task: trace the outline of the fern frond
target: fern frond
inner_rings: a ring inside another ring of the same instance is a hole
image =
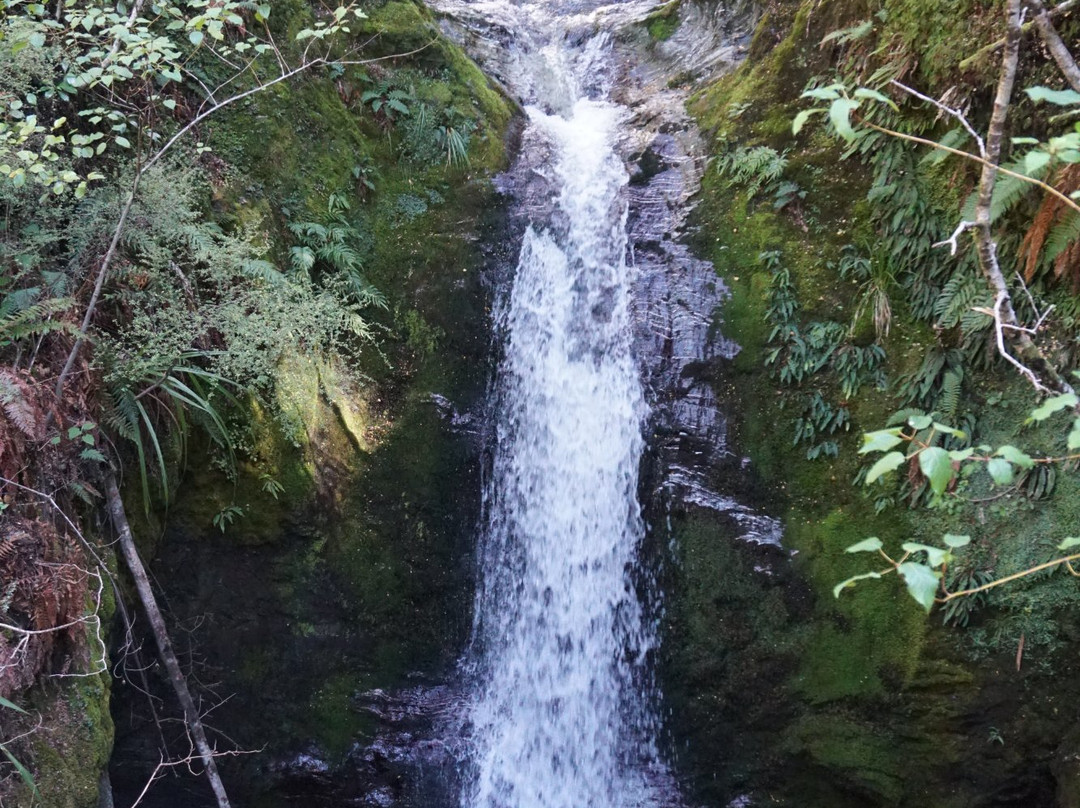
[[[241,271],[247,276],[254,279],[264,281],[269,284],[274,285],[283,285],[288,284],[288,279],[271,263],[263,260],[255,259],[248,259],[241,263]]]
[[[33,440],[40,440],[43,436],[46,413],[39,405],[33,390],[29,383],[10,370],[0,368],[0,405],[10,421],[26,436]]]
[[[1073,242],[1080,238],[1080,214],[1070,210],[1053,228],[1048,234],[1044,247],[1046,259],[1054,262]]]

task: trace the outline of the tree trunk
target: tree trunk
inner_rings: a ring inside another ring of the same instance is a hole
[[[106,482],[106,493],[109,512],[118,535],[119,544],[125,561],[134,580],[141,603],[150,623],[163,664],[183,709],[187,725],[217,801],[218,808],[231,808],[216,766],[214,751],[209,744],[199,714],[171,645],[162,615],[155,600],[149,580],[136,548],[114,475],[110,474]]]

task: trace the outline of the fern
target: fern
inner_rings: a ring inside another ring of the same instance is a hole
[[[27,437],[33,440],[40,440],[43,436],[43,428],[46,415],[38,403],[29,383],[8,369],[0,368],[0,405],[10,421]]]
[[[71,308],[73,300],[69,298],[49,298],[35,302],[28,302],[26,292],[38,293],[37,289],[9,293],[0,303],[0,346],[8,345],[18,340],[31,336],[40,336],[56,332],[64,332],[73,333],[76,329],[72,324],[61,320],[51,319],[52,315],[59,314]]]
[[[729,176],[734,183],[745,185],[752,196],[757,194],[761,189],[779,180],[787,166],[787,156],[767,146],[760,146],[748,148],[740,146],[719,158],[717,162],[717,171],[722,175]]]
[[[1044,249],[1047,260],[1054,261],[1075,241],[1080,237],[1080,215],[1074,211],[1068,211],[1063,219],[1054,226],[1048,235]]]

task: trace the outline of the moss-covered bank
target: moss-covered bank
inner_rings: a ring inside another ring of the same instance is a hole
[[[247,804],[283,805],[269,762],[305,750],[336,767],[355,744],[370,737],[372,722],[354,703],[358,692],[401,685],[412,670],[438,671],[452,662],[467,630],[471,588],[470,535],[479,501],[478,446],[468,432],[454,428],[439,395],[463,412],[476,404],[485,387],[488,362],[488,307],[479,248],[502,225],[490,175],[504,165],[512,108],[456,46],[445,40],[421,3],[395,0],[369,8],[362,35],[370,57],[420,51],[358,69],[316,74],[251,98],[251,102],[218,120],[208,141],[223,162],[212,213],[226,227],[255,222],[269,233],[272,253],[285,263],[290,245],[289,221],[319,221],[333,193],[350,200],[345,215],[362,252],[364,276],[386,297],[386,309],[368,309],[376,337],[351,369],[314,357],[290,357],[279,370],[277,401],[251,404],[249,438],[235,478],[213,466],[211,452],[188,464],[176,501],[161,518],[155,566],[179,641],[207,700],[232,695],[209,720],[242,749],[262,751],[224,763],[226,783]],[[148,703],[134,689],[122,687],[115,705],[120,729],[112,774],[119,798],[136,794],[158,754]],[[466,134],[467,164],[410,123],[423,113]],[[411,113],[395,121],[377,113],[362,94],[402,91]],[[189,780],[156,786],[162,805],[201,799],[202,783]],[[292,11],[276,24],[295,27],[307,12],[299,5]],[[150,685],[170,714],[169,695],[152,676]],[[173,751],[182,751],[183,739],[165,729]]]
[[[998,3],[921,0],[864,2],[777,1],[762,4],[762,16],[742,68],[699,89],[690,105],[717,156],[764,145],[786,160],[782,180],[794,183],[797,202],[785,203],[713,169],[707,172],[696,213],[698,252],[712,261],[733,295],[720,313],[723,332],[743,346],[740,355],[707,370],[718,393],[730,405],[733,446],[753,461],[746,493],[784,519],[786,559],[762,549],[733,544],[734,530],[706,513],[684,513],[674,524],[678,560],[670,585],[665,667],[677,752],[704,804],[723,804],[746,793],[757,803],[809,806],[1038,805],[1074,804],[1070,774],[1055,780],[1074,743],[1066,738],[1076,713],[1061,704],[1076,688],[1074,655],[1068,653],[1076,612],[1075,585],[1065,576],[1019,591],[1013,601],[975,615],[967,629],[942,628],[940,614],[928,619],[894,582],[870,582],[835,600],[833,585],[873,565],[842,550],[867,536],[880,536],[890,548],[905,540],[938,540],[943,532],[972,532],[982,557],[1009,571],[1047,556],[1056,537],[1076,523],[1075,479],[1062,479],[1052,499],[1036,503],[1019,495],[992,504],[913,512],[895,500],[882,514],[856,484],[858,432],[883,427],[899,400],[866,384],[854,395],[842,393],[835,379],[805,386],[782,384],[766,364],[775,318],[770,311],[777,267],[788,271],[800,306],[799,321],[850,322],[858,289],[836,267],[847,245],[870,249],[884,238],[867,193],[874,181],[873,169],[856,158],[843,159],[838,144],[817,126],[793,138],[790,123],[802,106],[797,97],[812,79],[831,80],[838,68],[892,54],[905,61],[908,79],[933,94],[958,79],[957,63],[996,36]],[[961,408],[975,426],[977,442],[1042,441],[1039,435],[1017,433],[1032,399],[1023,385],[1001,370],[967,371]],[[903,301],[895,302],[891,335],[883,340],[888,379],[916,370],[927,353],[952,337],[915,316]],[[794,439],[801,394],[810,388],[847,411],[851,426],[831,436],[840,451],[835,459],[807,460],[807,443]],[[868,21],[873,25],[873,40],[846,48],[819,45],[828,33]],[[961,175],[927,177],[925,187],[944,206],[963,196]],[[962,74],[966,87],[991,86],[996,66],[989,63]],[[1016,663],[1020,638],[1037,639],[1040,650]]]

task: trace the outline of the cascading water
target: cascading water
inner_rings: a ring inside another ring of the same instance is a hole
[[[470,666],[476,684],[469,708],[474,732],[461,803],[470,808],[636,808],[673,802],[655,745],[656,719],[642,661],[654,642],[654,630],[637,598],[631,575],[643,528],[636,495],[646,409],[632,348],[630,312],[631,270],[627,263],[627,170],[615,150],[618,125],[627,110],[596,95],[607,38],[599,34],[568,45],[550,4],[519,7],[523,18],[547,22],[543,45],[533,50],[532,94],[527,139],[545,142],[550,158],[543,170],[556,198],[545,221],[533,221],[526,231],[512,288],[501,316],[506,348],[498,383],[497,448],[486,496],[488,516],[480,554],[480,577]]]

